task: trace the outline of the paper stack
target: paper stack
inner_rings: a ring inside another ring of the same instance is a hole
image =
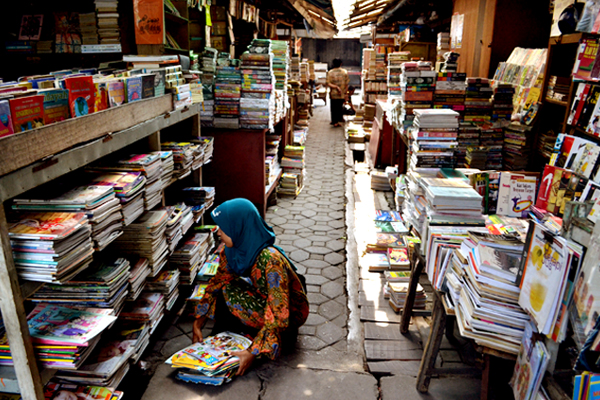
[[[20,198],[14,199],[12,208],[15,210],[30,211],[83,212],[88,216],[92,230],[92,238],[95,250],[100,251],[122,234],[122,221],[121,206],[119,200],[115,197],[115,193],[111,187],[95,185],[97,186],[78,186],[62,194],[56,195],[47,189],[40,191],[26,198]]]
[[[96,9],[98,28],[99,44],[116,44],[120,45],[120,32],[118,8],[118,0],[96,0],[94,1]]]
[[[194,215],[194,221],[198,223],[206,211],[210,209],[214,203],[215,195],[215,187],[188,187],[183,189],[182,188],[183,201],[190,206]]]
[[[468,168],[468,164],[466,160],[468,147],[480,147],[480,127],[470,122],[461,122],[459,126],[457,138],[458,145],[455,150],[456,166],[460,168]]]
[[[282,195],[297,196],[301,191],[303,187],[305,161],[304,163],[304,146],[295,146],[287,145],[284,150],[284,155],[282,159],[281,164],[284,173],[281,180],[280,185],[277,190],[278,195]]]
[[[437,169],[433,171],[427,169],[419,168],[418,169],[409,171],[406,175],[408,201],[404,201],[404,206],[402,210],[402,214],[404,221],[421,235],[424,234],[424,226],[427,215],[426,210],[427,203],[424,190],[420,183],[422,178],[427,177],[431,177],[433,178],[437,176]]]
[[[248,50],[241,55],[242,89],[240,103],[240,123],[242,128],[251,129],[269,129],[273,127],[274,118],[269,111],[272,107],[274,86],[274,78],[272,66],[273,55],[270,49],[270,40],[266,39],[254,39],[248,47]]]
[[[215,99],[214,128],[240,129],[239,123],[241,86],[241,77],[239,68],[231,66],[217,66],[215,82]]]
[[[99,40],[97,27],[96,14],[94,13],[79,13],[79,28],[80,28],[82,44],[85,45],[90,45],[99,44]]]
[[[196,233],[187,238],[173,253],[169,260],[169,265],[178,269],[180,273],[180,280],[183,285],[192,285],[200,269],[206,260],[208,252],[213,244],[212,235],[207,233]]]
[[[507,84],[496,82],[493,89],[492,106],[492,120],[497,121],[503,121],[507,123],[510,122],[513,109],[513,99],[515,92],[515,87],[511,84]]]
[[[161,202],[162,198],[162,163],[160,154],[145,154],[133,155],[128,159],[122,160],[118,162],[118,169],[123,170],[137,172],[142,172],[146,179],[144,198],[144,204],[145,210],[150,210]]]
[[[466,224],[479,225],[484,225],[485,220],[482,216],[482,201],[483,197],[472,188],[470,184],[463,180],[459,179],[423,178],[420,183],[423,186],[427,203],[426,211],[429,225],[441,224],[446,225],[462,225]]]
[[[191,169],[194,159],[194,153],[192,147],[192,143],[188,142],[165,142],[160,144],[162,149],[172,151],[174,163],[174,178],[181,179],[187,176],[191,173]]]
[[[106,308],[113,309],[116,315],[121,308],[128,294],[130,274],[130,264],[128,260],[123,258],[117,258],[109,261],[97,262],[71,280],[60,285],[47,284],[43,286],[28,299],[34,302],[53,303],[61,306]]]
[[[143,258],[139,258],[133,265],[130,275],[129,282],[129,293],[127,299],[130,300],[136,300],[141,293],[144,289],[146,284],[146,278],[150,275],[152,271],[150,267],[147,259]]]
[[[384,171],[374,169],[370,172],[371,184],[371,190],[387,191],[391,191],[392,190],[389,179],[388,174]]]
[[[439,109],[452,109],[460,114],[459,120],[464,119],[466,80],[466,73],[446,72],[438,72],[437,74],[435,91],[434,96],[434,108]]]
[[[25,213],[20,216],[21,220],[13,224],[8,229],[15,264],[17,272],[22,279],[42,282],[57,283],[64,283],[88,267],[91,263],[94,250],[91,238],[91,229],[87,216],[83,213],[68,213],[41,212],[37,213]]]
[[[214,137],[206,136],[204,137],[199,137],[191,140],[192,143],[199,143],[204,145],[204,159],[203,164],[207,164],[211,162],[214,151]]]
[[[467,86],[465,94],[465,122],[473,122],[479,124],[488,124],[491,122],[492,104],[490,100],[494,91],[490,86],[490,81],[486,78],[467,78],[466,82]]]
[[[388,53],[388,79],[387,83],[388,91],[388,99],[395,97],[400,97],[402,93],[401,82],[401,75],[402,71],[401,67],[404,62],[410,61],[410,51],[401,51],[401,52]]]
[[[532,127],[515,123],[510,123],[504,130],[503,161],[504,169],[512,171],[527,170],[532,139]]]
[[[488,148],[484,146],[468,146],[466,151],[465,162],[467,167],[470,168],[485,170],[488,151]]]
[[[169,357],[165,363],[172,365],[173,368],[183,368],[177,373],[177,378],[189,382],[208,384],[217,386],[230,381],[234,375],[235,371],[239,364],[239,359],[230,355],[233,351],[240,351],[248,348],[252,344],[251,340],[243,336],[229,332],[222,332],[215,336],[208,337],[202,342],[193,344],[181,350]]]
[[[179,288],[178,290],[180,273],[177,269],[175,270],[161,272],[158,276],[148,279],[147,286],[147,290],[151,292],[153,291],[162,293],[165,298],[165,308],[168,312],[175,303],[179,295]]]
[[[401,82],[402,96],[400,121],[403,130],[411,126],[414,118],[413,110],[431,108],[433,103],[433,96],[435,88],[437,73],[433,70],[431,62],[411,62],[402,63],[402,71]]]
[[[145,190],[145,185],[146,179],[141,172],[116,172],[106,172],[95,175],[92,179],[93,185],[108,186],[113,188],[121,205],[121,210],[123,217],[123,225],[127,226],[142,214],[144,210],[144,199],[143,194]]]
[[[147,322],[150,328],[150,334],[152,334],[158,325],[164,314],[164,310],[165,306],[164,301],[164,297],[161,293],[144,291],[136,301],[130,301],[126,302],[125,306],[119,317],[120,319]]]
[[[413,142],[412,147],[412,153],[410,161],[410,168],[424,167],[425,168],[432,168],[439,167],[454,168],[455,164],[454,149],[458,146],[457,137],[458,121],[459,113],[449,109],[420,109],[412,111],[415,116],[412,127],[410,129]]]
[[[160,156],[161,162],[162,173],[161,177],[162,187],[163,191],[170,183],[174,173],[174,159],[172,151],[161,151],[156,153]]]
[[[387,287],[389,295],[389,303],[391,308],[397,313],[401,312],[404,307],[408,290],[408,282],[387,282]],[[417,288],[414,305],[413,306],[414,309],[425,309],[427,297],[423,287],[419,284],[417,284]]]
[[[480,146],[485,147],[487,150],[485,169],[492,170],[498,170],[502,169],[502,154],[504,138],[502,127],[496,127],[487,125],[481,126],[480,137]]]
[[[152,272],[151,276],[156,276],[166,263],[168,254],[168,246],[165,231],[169,216],[167,210],[159,210],[155,211],[148,211],[142,215],[139,219],[124,229],[124,234],[114,243],[114,247],[124,254],[136,255],[148,259]]]
[[[214,121],[215,99],[205,99],[202,104],[200,112],[201,127],[214,127]]]

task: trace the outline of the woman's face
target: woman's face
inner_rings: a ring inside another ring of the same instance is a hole
[[[234,244],[233,243],[232,239],[223,232],[221,228],[219,228],[217,232],[217,234],[221,240],[228,248],[232,248]]]

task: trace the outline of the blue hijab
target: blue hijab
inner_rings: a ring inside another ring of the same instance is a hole
[[[269,246],[276,247],[288,261],[294,270],[296,269],[283,250],[274,245],[275,241],[275,234],[272,228],[267,225],[252,202],[243,198],[236,198],[223,203],[213,210],[211,214],[214,221],[233,242],[233,248],[225,247],[225,251],[229,270],[240,276],[247,276],[261,251]]]

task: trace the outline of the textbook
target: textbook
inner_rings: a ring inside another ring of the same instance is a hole
[[[65,78],[64,83],[65,89],[69,90],[69,104],[71,116],[74,118],[90,114],[94,112],[95,108],[95,88],[92,76],[77,76],[79,77]]]
[[[60,89],[41,90],[39,93],[44,96],[43,106],[44,108],[44,123],[48,124],[64,120],[70,118],[69,103],[69,94],[68,90]]]
[[[44,109],[43,107],[44,95],[32,95],[23,97],[13,98],[9,100],[14,132],[17,133],[44,126]]]

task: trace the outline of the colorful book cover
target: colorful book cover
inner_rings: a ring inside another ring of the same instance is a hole
[[[535,206],[540,209],[547,210],[549,199],[551,194],[552,184],[554,180],[554,177],[556,170],[563,170],[561,169],[550,165],[546,165],[544,170],[542,176],[541,182]]]
[[[125,103],[125,95],[124,82],[120,79],[116,79],[108,81],[108,91],[109,101],[110,107],[115,107],[121,105]]]
[[[78,77],[65,78],[64,82],[65,88],[69,90],[69,104],[72,117],[79,117],[93,113],[95,108],[95,89],[93,79],[91,76],[80,76]]]
[[[590,76],[599,46],[598,39],[593,37],[587,37],[582,39],[580,44],[576,62],[575,61],[573,72],[573,79],[590,80]]]
[[[155,75],[153,74],[143,74],[145,75],[141,75],[142,81],[142,99],[150,98],[155,96],[154,91],[154,85]]]
[[[110,105],[108,91],[108,81],[102,81],[100,82],[94,82],[95,92],[95,99],[94,112],[96,112],[107,109],[111,106]]]
[[[99,314],[52,305],[49,305],[34,317],[28,320],[29,330],[34,342],[42,343],[46,340],[55,341],[85,345],[92,339],[99,334],[118,318],[118,317]]]
[[[129,103],[143,99],[142,98],[142,76],[133,76],[131,77],[127,77],[123,79],[124,83],[126,102]]]
[[[43,105],[44,109],[44,120],[45,124],[49,124],[67,119],[70,117],[69,108],[69,91],[62,89],[52,89],[43,91],[41,93],[44,97]]]
[[[398,248],[402,247],[406,247],[406,245],[400,234],[396,233],[377,233],[376,244],[379,247],[389,248],[392,247]]]
[[[389,248],[387,251],[387,255],[389,262],[390,266],[410,266],[410,263],[407,248]]]
[[[396,211],[386,210],[376,210],[375,222],[376,221],[389,221],[387,222],[397,221],[402,222],[403,220],[400,213]]]
[[[61,399],[74,399],[97,400],[110,400],[112,396],[113,392],[111,389],[103,387],[91,386],[80,386],[73,384],[65,383],[49,382],[44,388],[44,400]]]
[[[148,319],[156,307],[163,301],[164,297],[161,293],[153,292],[143,292],[135,302],[128,302],[119,316],[128,319],[137,319],[144,320]]]
[[[377,232],[394,232],[403,234],[407,234],[408,230],[405,225],[401,222],[397,221],[392,222],[382,221],[375,221],[375,228]]]
[[[11,116],[10,105],[8,100],[0,100],[0,137],[12,135],[15,131],[14,130],[13,124]]]
[[[507,208],[507,215],[511,217],[518,217],[525,218],[528,214],[534,204],[537,185],[537,177],[533,176],[517,175],[512,175],[510,183],[510,202]]]
[[[583,146],[579,148],[572,164],[572,170],[576,173],[585,177],[589,179],[592,173],[595,169],[600,153],[600,147],[594,143],[589,142],[583,144]]]
[[[8,100],[10,104],[13,127],[15,132],[20,132],[32,129],[38,128],[44,125],[43,95],[34,95],[32,96],[21,97]]]
[[[87,222],[87,216],[83,213],[70,213],[41,212],[37,213],[28,213],[21,215],[22,219],[8,228],[9,236],[15,239],[32,239],[51,240],[62,239],[70,234],[83,223]]]

